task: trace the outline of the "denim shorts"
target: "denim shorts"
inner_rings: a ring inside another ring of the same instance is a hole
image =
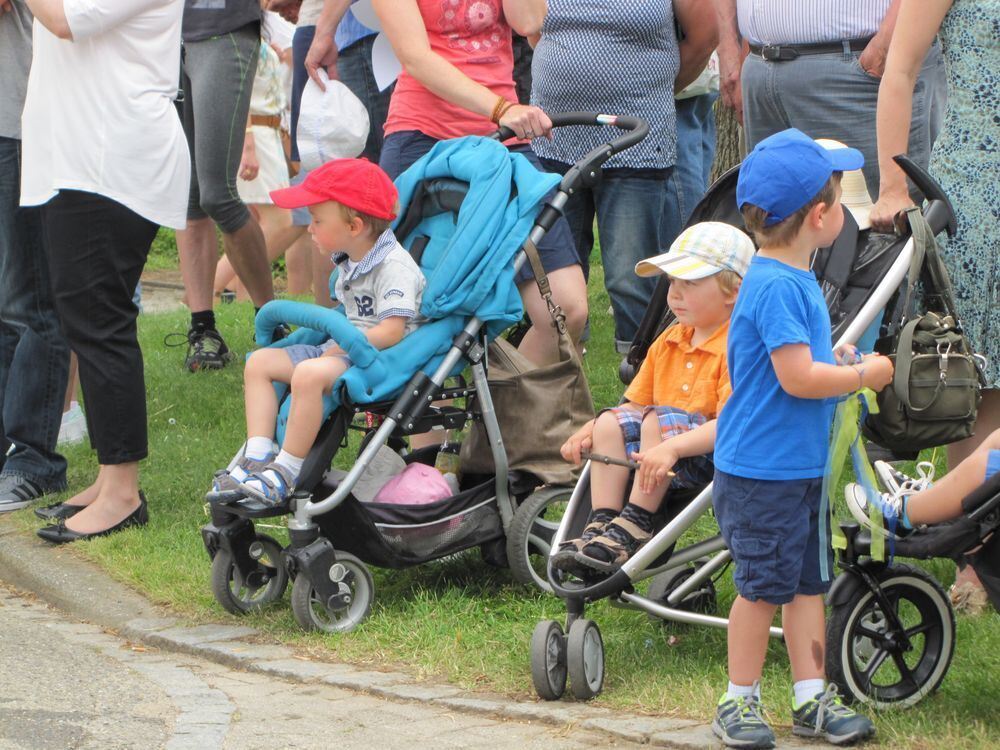
[[[630,456],[640,450],[642,421],[649,412],[656,412],[659,423],[661,439],[666,439],[689,431],[695,427],[705,423],[706,419],[701,414],[692,414],[677,408],[666,406],[650,406],[640,409],[624,406],[609,409],[616,417],[624,439],[626,455]],[[696,488],[705,486],[712,481],[714,470],[711,454],[679,459],[673,469],[675,475],[671,482],[671,488]]]
[[[286,347],[284,349],[294,367],[306,360],[322,357],[326,351],[333,345],[333,341],[329,341],[324,344],[318,346],[303,344],[297,344]],[[340,355],[338,358],[342,360],[350,367],[352,362],[347,355]]]
[[[760,600],[777,605],[789,603],[798,595],[819,595],[827,592],[831,584],[822,574],[822,562],[825,557],[827,571],[834,569],[828,522],[822,538],[819,527],[822,493],[822,478],[787,480],[761,480],[739,477],[716,470],[713,486],[713,501],[718,524],[735,563],[734,580],[738,594],[750,601]]]
[[[386,135],[379,164],[394,181],[404,171],[431,150],[438,140],[419,131],[399,131]],[[564,218],[560,218],[537,246],[544,270],[550,273],[556,270],[578,264],[579,260],[569,225]],[[544,171],[541,163],[528,146],[515,146],[510,150],[522,154],[540,171]],[[534,278],[527,261],[517,275],[515,280],[518,285]]]

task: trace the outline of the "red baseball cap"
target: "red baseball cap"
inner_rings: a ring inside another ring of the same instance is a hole
[[[300,185],[274,191],[270,195],[275,205],[289,209],[314,205],[327,201],[335,201],[357,211],[378,218],[389,220],[396,219],[395,207],[398,199],[398,191],[389,177],[381,168],[366,159],[336,159],[322,165],[309,173]]]

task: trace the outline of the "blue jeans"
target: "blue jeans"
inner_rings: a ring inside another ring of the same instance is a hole
[[[616,176],[613,170],[606,170],[600,182],[591,188],[581,187],[568,201],[564,210],[585,275],[589,280],[589,257],[595,241],[594,228],[595,217],[600,237],[600,246],[606,289],[610,298],[615,326],[615,345],[618,353],[626,353],[652,297],[657,281],[655,277],[642,278],[635,274],[635,266],[639,261],[662,252],[661,229],[670,173],[665,178],[660,170],[649,170],[650,177],[642,175],[643,170],[628,170],[628,176]],[[542,161],[547,170],[565,173],[570,165],[546,159]]]
[[[753,53],[747,57],[742,70],[742,85],[747,147],[752,148],[763,139],[786,128],[795,127],[812,137],[835,139],[861,151],[865,160],[864,173],[870,196],[877,201],[879,184],[875,118],[880,79],[873,78],[860,66],[858,53],[848,51],[804,56],[788,61],[770,62]],[[920,166],[927,168],[932,145],[942,125],[947,96],[946,72],[940,45],[935,43],[927,55],[914,89],[908,155]]]
[[[667,196],[664,207],[660,240],[662,248],[667,248],[679,234],[687,222],[694,208],[708,189],[715,152],[716,132],[713,104],[718,97],[717,91],[701,95],[675,101],[677,132],[677,159],[672,173],[667,182]]]
[[[51,299],[49,273],[41,243],[41,229],[39,209],[18,209],[20,182],[20,141],[0,136],[0,408],[0,448],[12,447],[3,466],[3,474],[26,477],[50,492],[66,488],[66,461],[55,449],[60,426],[69,365],[69,351],[60,330],[58,318]]]

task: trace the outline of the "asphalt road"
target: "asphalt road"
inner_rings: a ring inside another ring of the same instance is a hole
[[[469,748],[558,750],[609,747],[608,736],[454,712],[435,705],[396,702],[326,686],[289,683],[261,674],[239,671],[193,657],[137,646],[95,626],[75,622],[46,606],[0,586],[0,750],[79,748],[170,748],[240,748],[293,748],[391,750]],[[628,742],[615,747],[634,747]]]

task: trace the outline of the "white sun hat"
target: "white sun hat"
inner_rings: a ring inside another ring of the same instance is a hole
[[[842,173],[841,184],[842,194],[841,203],[851,214],[858,225],[859,229],[865,230],[871,228],[870,214],[874,204],[869,193],[862,169],[849,170]],[[848,147],[843,143],[830,139],[816,139],[816,142],[828,150],[833,150]]]

